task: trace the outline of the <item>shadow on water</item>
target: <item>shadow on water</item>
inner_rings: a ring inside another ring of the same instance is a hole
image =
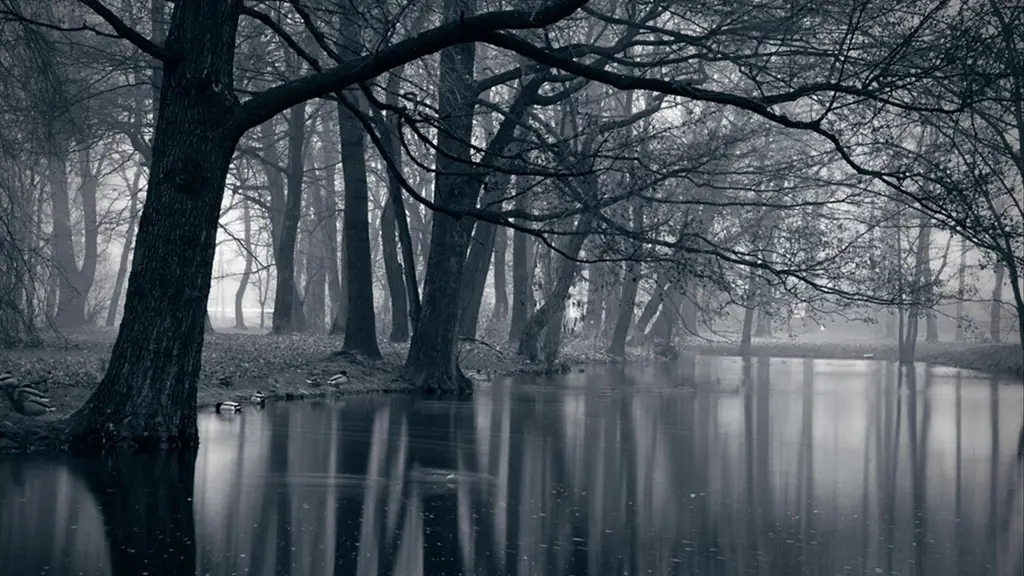
[[[685,357],[674,363],[603,367],[546,380],[505,380],[480,388],[473,397],[448,401],[385,397],[274,405],[236,415],[203,414],[200,421],[203,444],[197,454],[0,460],[0,563],[3,573],[23,575],[255,574],[259,575],[512,574],[815,574],[1020,575],[1024,570],[1024,467],[1019,452],[1024,389],[971,373],[930,367],[902,368],[882,362]]]

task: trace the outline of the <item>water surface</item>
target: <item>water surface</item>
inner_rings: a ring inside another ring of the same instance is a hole
[[[897,367],[884,362],[696,357],[674,363],[599,367],[557,378],[505,380],[482,386],[473,397],[449,400],[379,397],[274,405],[236,415],[201,414],[199,455],[14,458],[0,459],[0,574],[23,575],[378,575],[382,574],[581,575],[797,574],[1016,575],[1024,574],[1024,477],[1017,453],[1024,410],[1024,386],[975,373],[923,366],[900,377]]]

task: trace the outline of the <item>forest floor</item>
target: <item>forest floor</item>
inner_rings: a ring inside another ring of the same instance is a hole
[[[245,401],[259,389],[271,400],[293,400],[334,394],[339,395],[410,392],[413,388],[401,377],[401,368],[408,350],[408,344],[381,343],[382,359],[374,360],[348,353],[340,353],[342,338],[307,334],[281,336],[235,331],[225,331],[206,335],[197,398],[199,408],[208,408],[221,401]],[[36,385],[48,393],[57,410],[40,420],[54,420],[66,416],[82,405],[96,387],[105,370],[117,330],[96,328],[71,332],[38,348],[0,350],[0,373],[10,372],[24,382],[40,382]],[[512,350],[499,348],[477,342],[463,342],[460,347],[460,365],[468,376],[480,370],[488,376],[546,372],[550,369],[545,364],[528,362]],[[567,343],[559,360],[566,365],[615,362],[613,357],[594,351],[584,343]],[[322,384],[340,371],[347,371],[349,382],[336,388]],[[0,399],[0,423],[10,416],[17,418],[6,399]],[[320,386],[307,384],[307,378],[317,378]]]
[[[919,361],[996,374],[1024,379],[1024,354],[1019,343],[1001,344],[989,344],[921,341],[917,343],[915,357]],[[846,359],[870,358],[880,360],[896,360],[896,342],[878,339],[822,337],[804,337],[799,339],[777,338],[755,338],[752,344],[751,355],[759,356]],[[739,343],[693,339],[686,342],[685,349],[690,352],[718,355],[740,355]]]

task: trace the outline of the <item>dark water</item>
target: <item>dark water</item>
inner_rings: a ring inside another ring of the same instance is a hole
[[[0,459],[0,575],[284,574],[299,575],[461,574],[572,575],[623,574],[806,575],[891,574],[933,576],[1023,574],[1024,478],[1017,452],[1024,409],[1024,387],[971,373],[920,367],[897,385],[897,369],[880,362],[779,360],[744,363],[732,358],[689,358],[678,363],[598,368],[547,381],[503,381],[481,388],[473,398],[431,402],[404,397],[348,399],[337,403],[279,404],[233,416],[203,415],[200,422],[203,445],[197,456],[110,456],[100,459]]]

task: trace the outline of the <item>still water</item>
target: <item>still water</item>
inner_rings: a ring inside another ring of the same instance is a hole
[[[564,377],[499,381],[481,387],[473,397],[448,400],[382,397],[274,405],[236,415],[201,414],[202,446],[197,455],[88,458],[0,459],[0,574],[5,575],[378,575],[382,574],[581,575],[797,574],[1016,575],[1024,574],[1024,479],[1018,449],[1024,409],[1024,386],[975,373],[921,365],[912,373],[881,362],[696,357],[672,363],[590,368]]]

